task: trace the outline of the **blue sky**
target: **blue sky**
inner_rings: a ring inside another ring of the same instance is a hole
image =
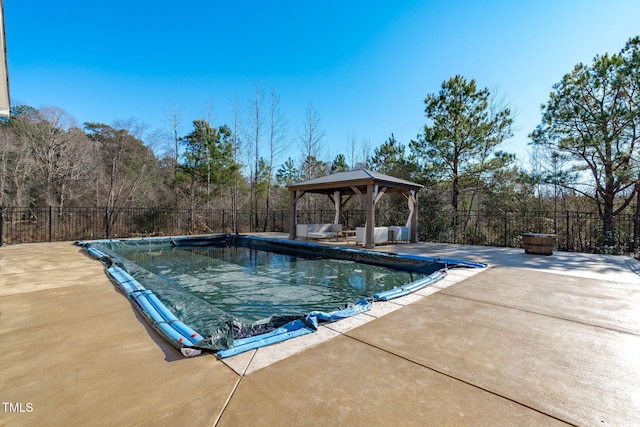
[[[258,81],[268,94],[274,87],[287,120],[289,148],[285,155],[299,157],[298,133],[310,101],[321,118],[326,161],[344,151],[351,133],[377,147],[392,135],[405,145],[420,132],[426,121],[423,100],[428,93],[437,93],[442,83],[457,73],[497,92],[515,113],[515,135],[501,147],[517,154],[522,166],[527,167],[527,136],[540,121],[540,105],[546,101],[553,85],[580,62],[590,63],[595,55],[619,52],[629,38],[640,34],[640,4],[637,0],[579,1],[393,1],[200,1],[178,2],[137,0],[83,1],[4,0],[11,104],[60,107],[78,120],[107,123],[136,118],[153,129],[170,127],[167,116],[175,104],[182,110],[182,133],[189,133],[192,121],[206,116],[207,104],[212,104],[215,125],[231,122],[231,103],[235,99],[247,109]]]

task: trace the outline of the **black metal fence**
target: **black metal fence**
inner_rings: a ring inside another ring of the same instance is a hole
[[[289,210],[268,211],[186,210],[143,208],[131,208],[112,210],[101,208],[0,208],[0,244],[160,236],[206,234],[210,233],[289,232]],[[634,216],[628,214],[615,216],[616,247],[605,247],[602,223],[597,214],[588,212],[487,212],[479,211],[435,214],[421,208],[418,217],[419,241],[509,247],[519,247],[522,232],[552,233],[558,236],[557,248],[561,250],[596,253],[632,253],[638,248],[634,238]],[[304,210],[298,212],[297,223],[329,223],[334,221],[335,210]],[[401,210],[376,211],[376,223],[380,225],[404,225],[408,213]],[[364,225],[366,216],[364,210],[345,210],[340,220],[346,229]]]
[[[527,232],[557,234],[557,249],[575,252],[620,254],[634,253],[639,247],[634,238],[634,215],[628,214],[617,215],[614,219],[615,229],[615,246],[607,246],[602,221],[597,213],[589,212],[564,211],[556,212],[509,212],[497,213],[475,212],[468,214],[458,214],[455,221],[451,220],[446,224],[440,224],[438,230],[425,230],[419,228],[420,240],[439,242],[508,247],[521,247],[521,234]],[[428,226],[431,221],[421,221],[420,226]]]
[[[262,229],[266,231],[287,231],[289,212],[279,211],[253,213],[246,211],[210,210],[185,210],[142,208],[131,208],[111,210],[104,208],[69,208],[59,209],[51,207],[39,208],[0,208],[0,244],[100,239],[203,234],[229,232],[250,232]]]

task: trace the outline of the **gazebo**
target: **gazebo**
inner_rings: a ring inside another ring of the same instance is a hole
[[[304,194],[311,193],[326,194],[335,205],[335,216],[334,223],[338,224],[342,215],[342,207],[355,195],[359,196],[366,206],[366,218],[365,233],[363,245],[366,248],[374,248],[375,205],[385,193],[401,193],[408,202],[409,214],[406,225],[409,230],[409,240],[413,243],[417,242],[417,193],[423,186],[419,184],[371,171],[366,169],[337,173],[287,186],[290,192],[290,239],[296,240],[297,210],[298,203]]]

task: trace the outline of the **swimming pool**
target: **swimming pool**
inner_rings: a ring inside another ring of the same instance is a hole
[[[409,293],[445,277],[443,269],[455,266],[479,267],[483,265],[456,260],[447,260],[334,247],[312,243],[233,235],[220,235],[205,237],[160,238],[79,242],[91,255],[104,261],[108,266],[107,273],[154,327],[186,355],[185,349],[206,349],[216,351],[221,358],[294,336],[313,332],[321,322],[333,321],[369,310],[372,301],[389,299]]]

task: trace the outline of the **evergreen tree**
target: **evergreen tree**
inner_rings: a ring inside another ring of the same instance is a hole
[[[566,181],[561,184],[595,201],[603,225],[605,246],[615,246],[614,217],[631,203],[637,190],[640,171],[637,165],[638,157],[637,145],[640,135],[640,100],[639,55],[640,37],[630,40],[620,54],[596,56],[591,65],[579,64],[558,83],[554,85],[548,102],[542,106],[542,122],[530,135],[533,144],[566,155],[570,161],[569,166],[578,171],[584,171],[590,180],[580,183]]]
[[[458,75],[442,83],[439,94],[429,94],[425,99],[425,113],[431,124],[424,125],[424,132],[417,140],[410,143],[412,155],[425,178],[436,176],[447,181],[451,188],[451,205],[455,213],[458,211],[460,192],[465,180],[488,170],[503,166],[499,162],[491,161],[499,144],[511,135],[512,115],[509,109],[491,105],[490,100],[491,94],[487,88],[478,90],[475,80],[468,81],[463,77]]]

